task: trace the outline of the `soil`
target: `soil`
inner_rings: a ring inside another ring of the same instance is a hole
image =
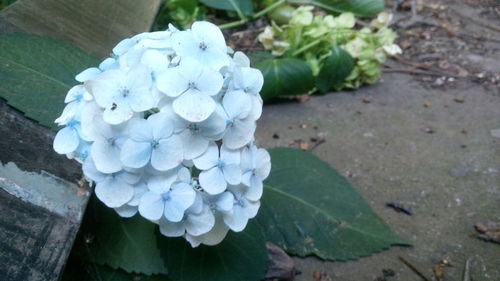
[[[265,147],[290,146],[310,150],[344,174],[379,215],[397,233],[413,243],[413,247],[396,247],[356,261],[346,262],[323,261],[314,257],[294,258],[299,273],[294,280],[338,280],[353,281],[362,280],[417,281],[424,280],[400,260],[400,255],[430,280],[500,280],[500,244],[478,239],[474,224],[500,221],[500,97],[499,85],[500,69],[500,9],[497,1],[442,1],[417,1],[416,15],[412,17],[411,1],[400,1],[394,6],[398,43],[404,47],[403,55],[388,62],[381,82],[355,91],[332,93],[322,96],[314,96],[292,103],[266,105],[258,127],[257,140]],[[411,216],[387,206],[388,202],[396,202],[412,210]]]

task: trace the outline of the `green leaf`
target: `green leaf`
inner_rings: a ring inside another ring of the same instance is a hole
[[[262,98],[266,100],[280,96],[287,96],[301,94],[305,94],[314,87],[314,79],[311,68],[303,61],[295,58],[280,58],[278,59],[268,59],[260,62],[255,66],[262,71],[264,78],[264,85],[261,94]]]
[[[248,16],[253,15],[253,8],[252,1],[250,0],[223,0],[225,1],[217,0],[200,0],[200,2],[209,7],[222,10],[234,11],[238,12],[238,9],[243,15]]]
[[[99,64],[97,59],[70,44],[38,36],[22,34],[0,34],[0,80],[2,84],[0,88],[0,97],[4,98],[12,106],[25,113],[27,117],[36,120],[41,124],[51,128],[56,128],[54,121],[62,111],[64,104],[64,98],[68,90],[78,82],[74,80],[74,76],[86,68]]]
[[[163,257],[169,269],[169,275],[173,280],[180,281],[216,281],[239,280],[257,281],[263,279],[267,265],[267,253],[265,245],[265,241],[262,231],[255,221],[251,221],[244,231],[237,233],[230,231],[225,239],[219,244],[215,246],[209,246],[201,245],[197,248],[193,248],[182,238],[167,238],[157,232],[159,246]]]
[[[371,17],[384,10],[385,5],[384,0],[348,0],[350,1],[342,0],[289,0],[290,3],[311,4],[321,8],[326,11],[336,13],[351,12],[358,16],[363,17]]]
[[[81,257],[87,261],[101,265],[107,265],[115,269],[120,268],[127,272],[131,272],[140,273],[148,275],[153,274],[166,274],[167,270],[160,256],[160,252],[157,246],[155,232],[156,225],[144,219],[138,215],[132,218],[127,219],[119,217],[113,210],[105,206],[93,196],[89,205],[81,230],[84,237],[92,237],[91,243],[79,243],[76,249]]]
[[[104,281],[169,281],[168,277],[163,275],[153,275],[149,276],[140,274],[131,274],[119,269],[113,269],[107,266],[100,265],[83,262],[81,260],[70,258],[66,264],[64,273],[60,281],[97,281],[95,280]]]
[[[333,46],[330,57],[328,57],[320,71],[317,78],[316,82],[316,86],[320,92],[325,93],[332,89],[332,87],[339,90],[342,86],[346,77],[348,77],[351,72],[355,67],[354,60],[349,53],[339,46]]]
[[[272,170],[270,176],[265,182],[265,189],[261,208],[257,217],[259,223],[265,232],[266,239],[278,245],[291,254],[302,256],[314,254],[320,258],[343,261],[357,259],[388,248],[392,245],[409,245],[406,241],[400,238],[390,230],[372,210],[368,205],[343,176],[312,154],[300,150],[288,148],[278,148],[269,150],[272,162]]]

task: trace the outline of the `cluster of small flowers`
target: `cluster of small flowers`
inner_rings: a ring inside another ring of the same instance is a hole
[[[55,122],[65,127],[58,132],[54,141],[55,151],[81,162],[85,176],[94,183],[97,197],[123,217],[131,217],[138,213],[145,218],[159,225],[162,234],[171,237],[184,236],[194,248],[200,244],[214,245],[222,241],[229,229],[238,232],[244,229],[249,219],[255,216],[260,206],[264,180],[270,172],[270,157],[266,150],[257,147],[254,142],[254,132],[262,111],[262,100],[259,94],[263,84],[263,77],[260,71],[250,67],[249,59],[241,52],[233,52],[226,44],[222,33],[218,27],[208,22],[195,22],[190,30],[180,31],[171,26],[166,31],[142,33],[122,41],[113,49],[113,56],[104,60],[97,68],[88,68],[75,77],[81,84],[70,89],[65,100],[66,106],[62,114]]]

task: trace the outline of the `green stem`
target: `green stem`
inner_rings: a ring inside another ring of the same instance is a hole
[[[254,20],[268,13],[287,1],[288,0],[279,0],[271,5],[256,13],[249,19],[243,16],[240,10],[236,7],[235,8],[237,13],[240,18],[240,20],[220,25],[219,26],[220,29],[223,29],[230,28],[242,25],[247,23],[252,20]]]
[[[317,44],[321,43],[321,39],[318,39],[304,46],[292,53],[293,58],[294,57],[311,48],[312,47],[316,46]]]
[[[280,0],[272,4],[260,11],[254,14],[253,19],[256,19],[264,15],[273,10],[279,6],[285,3],[288,0]]]

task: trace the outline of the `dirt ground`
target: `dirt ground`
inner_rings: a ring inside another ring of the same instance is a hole
[[[424,281],[397,258],[401,255],[431,280],[439,280],[434,276],[433,267],[446,260],[453,266],[444,268],[444,280],[500,280],[500,245],[478,239],[474,227],[477,222],[500,221],[500,137],[495,129],[500,129],[500,94],[499,90],[500,60],[500,8],[497,1],[462,1],[420,2],[414,18],[410,6],[401,0],[395,19],[402,19],[396,24],[405,53],[400,58],[389,62],[381,83],[350,92],[333,93],[323,96],[314,96],[307,102],[270,105],[266,106],[258,128],[257,139],[264,147],[290,146],[312,149],[314,153],[346,175],[381,218],[389,224],[395,232],[414,243],[412,248],[397,247],[353,262],[325,262],[314,257],[294,259],[301,274],[294,280],[333,280],[366,281],[383,280],[383,270],[393,270],[395,275],[385,280]],[[389,202],[398,202],[412,208],[415,213],[411,216],[397,212],[385,205]],[[464,279],[464,267],[468,259],[470,279]]]

